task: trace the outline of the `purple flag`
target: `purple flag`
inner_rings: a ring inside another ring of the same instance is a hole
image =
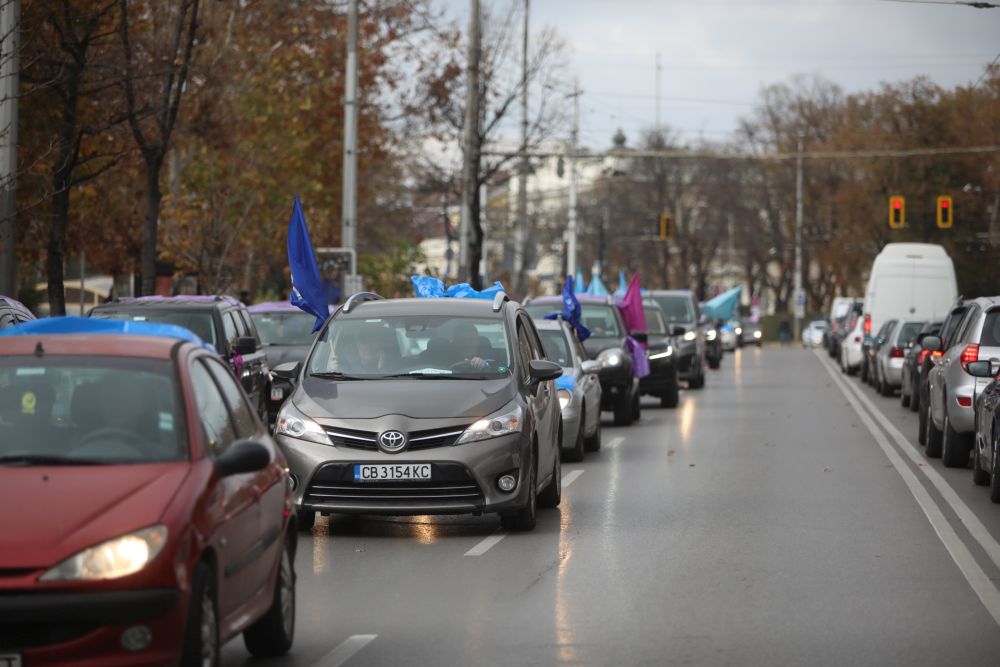
[[[622,314],[628,333],[639,332],[647,332],[647,325],[644,312],[638,274],[634,273],[629,283],[623,299],[616,303]]]

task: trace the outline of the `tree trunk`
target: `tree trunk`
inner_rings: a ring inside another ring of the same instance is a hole
[[[62,168],[55,173],[54,184],[56,188],[52,204],[52,217],[48,247],[47,262],[48,296],[51,316],[60,316],[66,314],[66,306],[64,280],[65,243],[69,209],[69,189],[64,180],[60,186]]]
[[[468,240],[470,245],[467,251],[470,284],[474,289],[481,290],[483,286],[481,266],[482,260],[482,249],[483,233],[479,192],[479,187],[474,192],[467,195],[469,199],[468,204],[470,215],[470,226]]]
[[[162,164],[162,157],[146,158],[147,178],[146,207],[146,215],[143,230],[141,258],[142,296],[155,294],[158,220],[162,195],[159,184],[159,175]]]

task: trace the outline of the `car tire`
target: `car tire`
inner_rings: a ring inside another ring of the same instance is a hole
[[[574,446],[569,449],[561,449],[560,452],[562,459],[568,462],[579,462],[584,459],[585,445],[584,429],[586,424],[585,413],[581,413],[579,424],[577,431],[577,435],[574,441]]]
[[[595,452],[601,450],[602,438],[602,425],[599,412],[598,411],[597,423],[594,431],[590,436],[585,439],[585,450],[588,452]]]
[[[926,445],[927,441],[927,424],[929,416],[926,410],[922,404],[918,412],[918,441],[921,446]]]
[[[721,359],[717,357],[713,357],[708,359],[707,358],[708,365],[710,369],[716,370],[720,368],[721,363]]]
[[[634,416],[632,403],[630,394],[626,393],[619,400],[614,409],[614,423],[618,426],[630,426],[634,421]]]
[[[994,428],[992,448],[992,461],[990,475],[990,487],[989,492],[990,500],[994,503],[1000,503],[1000,465],[998,465],[998,453],[1000,453],[1000,438]]]
[[[501,525],[504,530],[515,532],[525,532],[533,530],[536,525],[537,499],[536,478],[536,463],[532,461],[532,466],[528,476],[529,494],[528,501],[525,507],[516,511],[501,514],[500,519]]]
[[[244,642],[248,651],[256,658],[277,657],[285,654],[290,650],[294,640],[295,620],[295,601],[294,540],[286,539],[279,564],[272,604],[265,614],[243,632]]]
[[[634,395],[632,402],[632,412],[633,420],[636,421],[640,420],[641,416],[641,399],[640,395],[637,391]]]
[[[892,397],[894,393],[894,389],[883,377],[880,381],[880,392],[882,396],[887,397]]]
[[[901,387],[900,394],[900,398],[901,406],[905,408],[909,407],[911,403],[911,399],[910,395],[903,392],[902,385]]]
[[[938,458],[942,456],[943,433],[936,426],[928,412],[926,423],[927,423],[926,448],[926,456],[933,458]]]
[[[863,360],[860,366],[860,378],[859,378],[862,383],[868,383],[868,366]]]
[[[970,450],[968,439],[964,434],[960,434],[952,428],[949,416],[946,411],[944,420],[941,453],[942,462],[945,467],[954,468],[962,468],[968,466]]]
[[[973,452],[973,480],[975,485],[980,486],[986,486],[990,483],[991,477],[990,473],[984,470],[982,466],[982,459],[979,446],[978,439],[975,438]]]
[[[538,497],[537,503],[539,507],[549,509],[558,507],[561,501],[561,457],[556,453],[552,475],[550,482]]]
[[[914,381],[911,387],[910,396],[909,407],[912,412],[919,412],[920,404],[919,384],[914,379]]]
[[[703,371],[699,375],[692,379],[688,383],[688,387],[691,389],[700,389],[704,387],[705,383],[705,375]],[[716,360],[716,364],[715,368],[718,368],[718,360]]]
[[[301,531],[311,531],[315,524],[316,514],[314,510],[299,509],[296,514],[296,519],[297,529]]]
[[[673,384],[660,398],[661,407],[666,408],[676,408],[679,402],[679,389],[678,385],[675,381]]]
[[[200,667],[207,664],[214,667],[220,664],[220,650],[215,579],[211,567],[204,560],[197,565],[192,579],[190,605],[181,662],[182,667]]]

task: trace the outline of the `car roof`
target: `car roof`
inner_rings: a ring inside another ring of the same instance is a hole
[[[694,294],[693,290],[681,289],[657,290],[648,290],[647,294],[651,296],[682,296],[694,299]]]
[[[556,319],[548,320],[542,319],[544,320],[535,320],[534,323],[537,330],[560,330],[564,329],[566,325],[562,319]]]
[[[202,308],[207,309],[225,306],[232,306],[237,307],[242,306],[241,302],[232,297],[221,295],[210,296],[202,295],[179,295],[177,296],[152,296],[129,298],[124,298],[95,306],[94,310],[120,310],[140,308],[173,308],[181,306],[187,309],[195,309]]]
[[[459,316],[492,317],[501,318],[506,309],[519,307],[516,302],[506,301],[499,311],[493,310],[493,300],[476,298],[453,298],[417,298],[381,299],[357,302],[347,314],[342,309],[337,312],[337,317],[359,317],[405,315],[417,315],[436,314],[448,316]]]
[[[289,312],[310,315],[287,300],[285,301],[275,301],[258,303],[248,306],[248,311],[252,313],[258,313],[265,312],[269,313],[282,312]],[[338,306],[331,304],[328,307],[330,313],[334,312]]]
[[[40,334],[0,337],[0,353],[4,356],[17,356],[38,355],[38,348],[40,344],[44,355],[131,357],[135,358],[170,359],[172,351],[177,345],[193,345],[171,338],[144,335],[74,334]]]
[[[978,297],[967,301],[966,303],[969,304],[973,303],[985,309],[989,309],[1000,305],[1000,296],[993,296],[989,297]]]

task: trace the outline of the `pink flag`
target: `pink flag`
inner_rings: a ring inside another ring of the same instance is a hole
[[[621,312],[627,329],[629,334],[636,332],[647,332],[647,326],[642,301],[641,291],[638,274],[634,273],[628,285],[624,298],[616,303]]]

